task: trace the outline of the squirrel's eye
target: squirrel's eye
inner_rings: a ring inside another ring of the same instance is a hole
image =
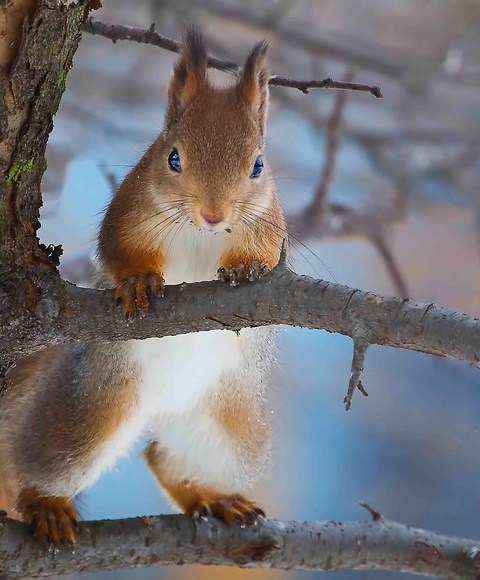
[[[181,171],[180,156],[177,150],[173,149],[169,155],[168,158],[168,164],[170,168],[174,171],[179,172]]]
[[[258,156],[255,161],[250,177],[253,178],[258,178],[262,172],[264,167],[263,160],[261,156]]]

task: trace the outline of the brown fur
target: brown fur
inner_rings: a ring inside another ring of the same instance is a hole
[[[45,462],[54,470],[62,468],[62,462],[68,459],[70,463],[79,461],[93,452],[114,433],[125,420],[135,402],[134,377],[122,380],[117,377],[108,376],[108,392],[99,388],[102,384],[101,374],[96,375],[97,365],[105,364],[109,357],[108,347],[102,351],[84,344],[82,349],[74,347],[53,347],[21,360],[6,376],[7,391],[2,400],[2,409],[21,421],[25,421],[33,434],[41,432],[44,438],[42,446],[35,446],[31,439],[22,437],[12,443],[30,460],[29,468],[34,468],[37,460],[42,462],[42,470],[46,467]],[[81,358],[83,363],[90,354],[96,357],[96,364],[90,367],[91,376],[83,375],[84,389],[76,395],[76,400],[68,399],[68,392],[62,392],[64,381],[68,383],[75,373],[75,363],[77,358]],[[45,392],[39,389],[43,382],[49,385],[51,392]],[[21,409],[16,406],[20,401],[23,405]],[[45,413],[40,417],[40,408]],[[30,363],[33,367],[29,373]]]
[[[168,220],[163,214],[169,203],[183,217],[198,225],[204,224],[202,215],[219,216],[232,228],[231,241],[219,266],[237,265],[239,261],[248,266],[254,261],[262,262],[268,269],[274,267],[278,261],[282,241],[286,238],[285,224],[272,177],[266,165],[261,179],[249,179],[256,156],[263,153],[265,127],[268,105],[268,72],[265,59],[266,43],[261,43],[254,48],[247,59],[244,73],[238,82],[229,87],[218,88],[211,85],[206,74],[206,53],[198,33],[191,31],[185,37],[185,44],[175,68],[169,91],[169,103],[163,132],[124,181],[110,204],[100,231],[99,252],[104,266],[113,283],[121,284],[130,277],[149,274],[162,274],[165,266],[165,252],[162,245],[163,236],[168,233]],[[167,157],[174,148],[178,150],[182,163],[181,173],[172,172],[167,165]],[[122,292],[117,292],[116,297],[122,300]],[[256,216],[259,207],[264,209]]]
[[[186,35],[170,86],[164,130],[123,182],[109,206],[100,229],[98,248],[104,286],[112,287],[127,316],[132,319],[137,311],[147,312],[149,294],[163,293],[163,277],[168,267],[168,232],[175,220],[185,220],[195,227],[205,227],[205,216],[215,216],[229,235],[218,267],[233,268],[242,263],[247,269],[258,263],[270,269],[276,265],[285,235],[285,224],[273,180],[267,162],[259,179],[250,178],[257,155],[263,155],[268,104],[268,71],[265,58],[266,44],[259,44],[249,54],[241,78],[228,87],[217,88],[208,81],[206,51],[199,34],[191,29]],[[69,499],[85,484],[85,476],[107,442],[128,419],[137,402],[138,373],[128,343],[94,344],[69,345],[47,349],[23,360],[9,372],[0,397],[0,491],[9,504],[18,491],[17,505],[24,518],[35,526],[38,538],[53,542],[74,542],[74,521],[77,516]],[[237,444],[242,467],[256,475],[268,452],[268,426],[264,410],[263,394],[272,340],[258,328],[254,341],[248,333],[240,336],[246,356],[244,367],[233,372],[228,381],[223,377],[217,399],[210,401],[209,411]],[[250,521],[263,513],[257,505],[238,494],[224,494],[196,481],[185,481],[170,472],[159,443],[153,441],[144,454],[158,481],[186,513],[214,514],[228,521]],[[166,162],[172,149],[179,151],[182,172],[173,172]]]
[[[212,410],[214,416],[220,425],[225,428],[228,433],[243,446],[247,448],[250,454],[255,455],[263,455],[265,452],[265,447],[269,438],[269,427],[265,418],[259,413],[254,405],[249,405],[243,404],[234,400],[228,402],[221,400]]]
[[[27,489],[33,489],[38,496],[44,498],[64,495],[56,490],[81,487],[81,478],[102,445],[106,443],[128,416],[135,404],[135,374],[121,350],[110,345],[76,345],[63,347],[52,347],[20,360],[7,374],[0,399],[0,491],[4,491],[0,507],[15,516],[15,503],[24,518],[30,517],[22,493]],[[40,508],[42,513],[41,520],[51,518],[56,521],[62,502],[42,501]],[[55,530],[47,533],[40,530],[38,536],[55,541]],[[59,541],[71,541],[71,533],[66,531]],[[51,516],[48,516],[49,506],[53,506]],[[22,501],[14,496],[19,493]]]

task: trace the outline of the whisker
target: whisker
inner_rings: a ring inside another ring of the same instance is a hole
[[[155,222],[155,224],[149,229],[145,232],[146,237],[147,236],[153,231],[160,226],[171,219],[177,217],[181,212],[181,210],[176,210],[173,214],[169,213],[165,218],[159,221]],[[153,218],[157,217],[162,214],[155,214],[155,215],[145,219],[140,223],[142,224],[138,224],[136,225],[140,225],[149,221]],[[166,211],[161,213],[167,213],[167,211]]]
[[[253,214],[248,217],[261,221],[272,228],[276,231],[286,235],[293,240],[313,256],[332,277],[336,283],[339,283],[333,272],[322,259],[298,238],[290,232],[267,219],[262,214]],[[259,209],[265,212],[265,208],[251,202],[237,202],[237,206],[250,207],[254,209]],[[321,276],[316,269],[300,250],[301,255],[318,275]],[[245,210],[239,209],[245,216]]]
[[[138,227],[147,222],[166,213],[170,210],[176,210],[181,209],[189,203],[183,200],[180,202],[169,203],[168,207],[157,212],[149,215],[141,219],[140,221],[133,225],[133,227]],[[168,202],[158,202],[163,204]]]
[[[167,226],[171,222],[176,224],[176,220],[184,213],[183,210],[178,210],[166,218],[153,226],[147,231],[145,235],[149,235],[151,233],[159,227],[163,225],[167,222]],[[165,226],[155,233],[154,238],[155,240],[161,235],[164,230]]]
[[[171,237],[170,241],[165,252],[166,252],[167,255],[173,242],[178,233],[182,230],[185,224],[188,223],[188,216],[181,221],[180,220],[179,225]]]

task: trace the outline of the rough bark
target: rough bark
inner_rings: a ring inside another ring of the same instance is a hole
[[[214,518],[197,519],[176,515],[144,517],[113,521],[80,522],[78,540],[74,549],[66,547],[48,551],[36,542],[25,525],[8,519],[0,524],[0,572],[11,578],[36,577],[67,573],[142,567],[156,565],[201,564],[231,566],[246,568],[267,568],[307,570],[391,570],[456,579],[477,579],[480,572],[480,542],[449,537],[385,520],[375,510],[370,510],[374,518],[372,522],[287,522],[268,520],[249,527],[229,526]]]
[[[23,26],[17,23],[15,38],[8,38],[11,49],[4,58],[4,68],[1,78],[0,91],[0,257],[3,262],[15,262],[31,263],[49,260],[39,248],[35,233],[39,227],[39,209],[41,205],[40,181],[46,166],[45,153],[48,136],[53,126],[53,116],[57,110],[65,85],[66,78],[81,35],[81,26],[85,18],[89,3],[85,0],[74,2],[63,2],[59,0],[28,2],[23,14]]]
[[[2,275],[0,289],[0,331],[3,338],[0,361],[4,362],[16,354],[25,354],[43,346],[73,341],[141,339],[154,336],[159,337],[216,329],[238,330],[248,327],[282,324],[320,329],[353,337],[361,336],[368,344],[384,345],[463,360],[474,366],[480,366],[480,320],[434,304],[421,304],[410,300],[386,297],[293,273],[282,264],[257,282],[240,285],[234,288],[219,282],[204,282],[167,287],[164,299],[151,299],[151,310],[147,316],[128,325],[116,305],[111,292],[76,287],[45,270],[31,280],[31,286],[40,290],[38,301],[28,309],[18,290],[28,275],[26,270]],[[17,306],[9,308],[15,300]]]

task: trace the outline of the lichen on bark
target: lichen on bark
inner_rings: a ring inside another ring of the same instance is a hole
[[[65,87],[66,78],[81,36],[81,28],[89,8],[89,1],[83,0],[74,3],[50,2],[25,0],[24,22],[17,32],[22,36],[15,43],[16,52],[8,57],[3,64],[0,94],[0,125],[2,132],[0,147],[0,245],[22,263],[34,263],[41,252],[37,242],[36,233],[39,227],[39,211],[42,203],[40,188],[41,178],[46,167],[45,150],[50,132],[53,127],[53,117],[57,110]]]

